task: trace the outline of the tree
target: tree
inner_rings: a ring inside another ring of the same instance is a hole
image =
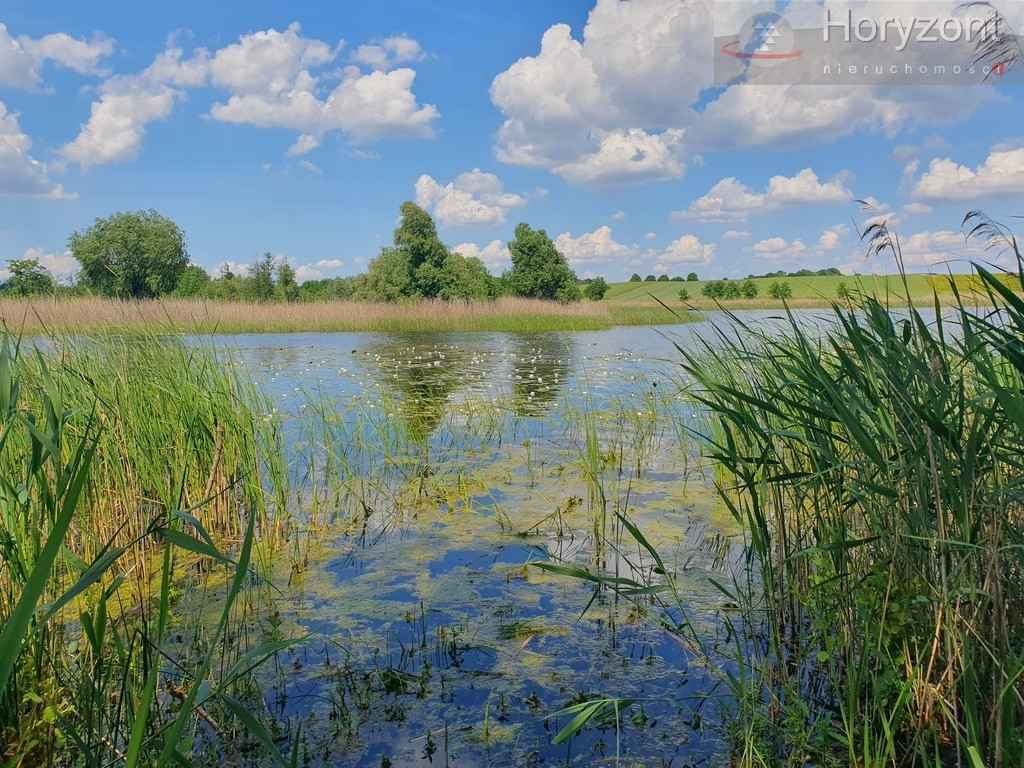
[[[608,289],[608,283],[601,277],[597,277],[587,284],[583,291],[583,296],[589,300],[598,301],[603,299]]]
[[[282,259],[277,267],[277,278],[276,293],[283,301],[290,302],[297,300],[298,296],[298,287],[294,269],[286,260]]]
[[[685,288],[681,288],[678,293],[679,299],[684,302],[690,301],[690,292]]]
[[[84,231],[71,233],[67,246],[81,265],[80,280],[85,287],[101,295],[125,298],[145,298],[171,293],[188,263],[184,232],[174,223],[153,210],[116,213],[106,219],[96,219],[93,225]]]
[[[42,266],[38,258],[12,259],[7,269],[11,272],[11,277],[5,283],[5,289],[16,296],[30,296],[48,293],[52,292],[56,286],[55,280],[46,268]]]
[[[648,275],[648,276],[644,278],[644,282],[654,282],[658,279],[653,275]]]
[[[673,276],[670,281],[679,282],[684,281],[684,278],[681,276]]]
[[[183,298],[192,298],[204,295],[211,282],[211,278],[204,268],[196,265],[189,265],[184,269],[172,294],[173,296]],[[232,277],[223,279],[233,279],[229,269],[226,273]]]
[[[777,299],[786,299],[792,297],[792,289],[789,283],[784,281],[774,281],[768,286],[767,293],[770,298]]]
[[[515,239],[509,243],[512,265],[507,274],[507,281],[513,295],[518,296],[567,302],[579,300],[581,293],[577,277],[562,254],[558,251],[544,230],[534,230],[524,222],[515,228]]]
[[[758,286],[753,280],[748,278],[741,284],[741,292],[744,298],[751,299],[756,298],[759,292]]]
[[[484,298],[493,298],[500,293],[499,281],[489,273],[481,260],[476,257],[466,257],[458,253],[450,253],[444,263],[444,284],[438,297],[444,299],[459,299],[466,300]]]
[[[689,272],[686,278],[686,281],[691,282],[696,282],[700,280],[696,272]]]
[[[657,281],[662,282],[666,282],[670,280],[669,276],[666,274],[661,274],[657,279]]]
[[[642,279],[640,275],[636,273],[635,273],[630,277],[629,282],[642,282]]]
[[[273,298],[275,286],[274,279],[276,260],[273,255],[268,252],[260,256],[255,257],[251,267],[242,292],[243,296],[248,300],[262,302],[269,301]]]
[[[739,284],[734,281],[723,281],[722,297],[726,299],[737,299],[741,297],[741,289]]]
[[[725,282],[718,280],[706,282],[701,288],[701,294],[708,298],[717,299],[725,298]]]

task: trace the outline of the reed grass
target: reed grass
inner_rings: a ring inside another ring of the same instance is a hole
[[[20,334],[81,334],[224,333],[385,331],[392,332],[480,331],[509,332],[535,332],[569,330],[602,330],[618,325],[651,325],[679,323],[696,317],[685,312],[674,313],[654,304],[613,304],[587,301],[569,304],[517,298],[467,302],[426,301],[392,304],[343,301],[262,304],[204,300],[173,300],[126,301],[98,298],[0,298],[0,323]]]
[[[215,726],[235,719],[249,739],[266,745],[269,738],[260,722],[233,697],[249,670],[291,641],[283,641],[270,648],[222,642],[226,627],[246,621],[236,603],[256,564],[253,551],[257,535],[266,547],[286,523],[277,503],[274,453],[281,447],[258,392],[213,353],[160,339],[122,344],[65,340],[55,349],[40,350],[4,336],[0,345],[0,743],[4,765],[181,765],[200,730],[227,739],[235,729]],[[229,585],[213,607],[221,614],[217,625],[194,636],[195,654],[170,661],[170,628],[184,564],[192,564],[212,579],[228,578]],[[227,672],[214,681],[209,674],[215,661]]]

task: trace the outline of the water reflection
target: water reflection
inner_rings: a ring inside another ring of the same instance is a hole
[[[515,415],[522,417],[535,417],[544,415],[558,399],[577,358],[577,345],[574,337],[567,334],[538,334],[534,335],[520,335],[513,337],[511,358],[513,366],[512,389],[512,409]]]

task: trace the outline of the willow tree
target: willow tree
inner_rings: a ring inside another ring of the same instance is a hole
[[[159,296],[173,291],[188,262],[184,232],[172,221],[153,210],[116,213],[105,219],[97,218],[92,226],[69,237],[68,248],[80,264],[79,279],[85,287],[101,295],[125,298],[143,298]]]

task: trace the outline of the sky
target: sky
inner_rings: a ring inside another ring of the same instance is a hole
[[[967,271],[969,259],[996,259],[998,254],[964,237],[959,225],[967,210],[979,209],[1012,226],[1024,192],[1021,92],[1013,85],[714,85],[712,11],[700,0],[573,0],[318,2],[127,3],[7,0],[0,9],[0,261],[35,256],[59,276],[74,272],[67,236],[114,212],[153,208],[184,229],[191,260],[215,273],[221,264],[242,265],[265,251],[290,260],[302,279],[358,274],[391,238],[401,202],[414,199],[435,217],[442,240],[465,255],[479,255],[495,273],[508,266],[507,243],[519,221],[546,230],[580,275],[622,280],[636,273],[735,277],[784,269],[838,267],[847,273],[889,271],[892,263],[866,258],[857,234],[873,218],[855,201],[868,200],[900,237],[908,270]]]

